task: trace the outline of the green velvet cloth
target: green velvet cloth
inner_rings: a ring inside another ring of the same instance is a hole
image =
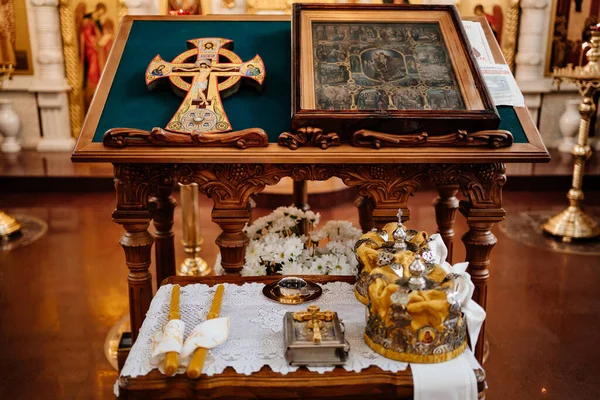
[[[94,142],[101,142],[104,134],[110,128],[124,127],[150,130],[155,127],[165,127],[183,100],[166,85],[150,92],[145,83],[145,71],[151,60],[158,54],[164,59],[169,61],[187,49],[187,40],[202,37],[220,37],[234,40],[234,51],[245,62],[258,53],[266,65],[266,77],[262,92],[243,84],[238,92],[224,100],[224,107],[234,130],[256,127],[264,129],[268,134],[270,142],[276,142],[280,133],[289,130],[291,125],[291,31],[289,21],[139,21],[134,21],[119,65],[94,136]],[[512,107],[498,107],[502,120],[500,128],[513,132],[516,143],[526,143],[527,139]]]
[[[259,54],[266,66],[266,78],[261,92],[243,84],[239,91],[224,100],[224,107],[234,130],[256,127],[264,129],[269,135],[269,140],[276,143],[279,133],[290,130],[291,116],[291,73],[290,22],[284,21],[134,21],[93,141],[101,141],[104,134],[109,128],[124,127],[150,130],[154,127],[165,127],[183,100],[166,85],[150,92],[145,83],[145,71],[151,60],[158,54],[164,59],[169,61],[187,49],[187,40],[204,37],[220,37],[233,40],[233,50],[244,62]]]

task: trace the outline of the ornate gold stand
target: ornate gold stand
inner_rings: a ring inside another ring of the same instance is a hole
[[[584,198],[582,187],[582,182],[585,162],[591,155],[591,150],[588,141],[588,134],[590,126],[590,120],[596,110],[593,98],[596,92],[600,87],[600,24],[592,27],[591,49],[586,53],[589,62],[584,66],[573,67],[570,63],[566,68],[554,68],[554,80],[559,86],[562,80],[575,83],[583,99],[579,107],[581,118],[578,134],[577,141],[572,150],[574,158],[574,168],[572,186],[567,195],[570,204],[568,208],[551,218],[542,225],[543,230],[553,235],[562,237],[563,242],[569,242],[573,239],[583,239],[592,238],[600,235],[600,228],[596,222],[581,210],[580,203]]]
[[[14,234],[21,230],[21,224],[13,217],[7,214],[0,210],[0,238],[4,238]],[[14,70],[14,66],[11,64],[0,63],[0,89],[2,88],[3,82],[5,78],[12,79],[12,74]]]
[[[182,208],[183,234],[183,240],[184,250],[187,256],[183,263],[179,267],[179,275],[192,276],[205,276],[211,273],[208,263],[199,256],[203,242],[200,232],[199,209],[198,199],[199,193],[198,183],[192,183],[188,185],[184,185],[180,183],[181,204]]]
[[[12,235],[16,233],[21,230],[21,223],[11,216],[0,210],[0,237],[4,238]]]

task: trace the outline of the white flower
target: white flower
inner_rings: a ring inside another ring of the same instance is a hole
[[[269,232],[274,233],[281,233],[285,228],[284,224],[284,220],[285,219],[281,218],[273,221],[272,225],[268,228]]]
[[[330,240],[343,240],[352,239],[357,240],[362,233],[359,229],[353,227],[349,221],[328,221],[323,229],[327,234]]]
[[[246,250],[245,259],[246,264],[251,265],[256,265],[260,264],[262,256],[264,252],[264,249],[261,241],[251,240]]]
[[[326,255],[322,255],[313,259],[308,266],[307,273],[310,274],[322,275],[326,274],[327,270],[327,260],[328,262]]]
[[[304,248],[304,244],[300,238],[296,236],[292,236],[285,239],[283,246],[284,260],[292,260],[298,257]]]
[[[282,274],[330,274],[343,275],[356,273],[357,263],[353,247],[361,232],[346,221],[328,221],[323,230],[311,231],[308,236],[298,236],[298,226],[304,219],[313,227],[319,222],[321,215],[310,210],[305,212],[294,207],[279,207],[270,214],[257,219],[250,225],[245,227],[244,232],[250,237],[250,242],[246,250],[245,259],[245,264],[242,270],[243,276],[266,275],[268,265],[280,265]],[[324,247],[314,248],[320,241],[326,239],[330,240]]]
[[[283,226],[286,228],[291,228],[296,227],[297,223],[297,221],[290,216],[286,216],[282,218],[283,224]]]
[[[356,274],[356,270],[350,266],[347,262],[346,257],[342,256],[332,258],[332,263],[329,269],[329,274],[334,275],[352,275]]]
[[[292,262],[285,262],[282,266],[281,273],[284,275],[301,275],[305,273],[303,269],[303,267],[301,263],[294,261],[290,261]]]
[[[313,227],[317,225],[319,222],[321,217],[320,213],[314,213],[313,211],[309,210],[305,212],[305,216],[308,221],[313,225]]]
[[[285,216],[289,216],[295,219],[301,219],[305,218],[304,212],[301,210],[295,207],[280,207],[275,210],[273,214],[278,217]]]
[[[339,241],[331,241],[327,243],[326,243],[325,247],[327,251],[327,252],[337,254],[345,255],[347,248],[345,242]]]
[[[224,274],[224,270],[221,263],[221,256],[220,252],[218,252],[216,258],[215,263],[213,269],[216,275],[219,276]]]
[[[243,276],[261,276],[266,275],[266,267],[262,265],[254,266],[252,266],[244,265],[240,273]]]
[[[327,233],[323,230],[316,230],[318,231],[313,231],[309,232],[309,237],[311,241],[312,242],[317,243],[323,239],[327,236]]]

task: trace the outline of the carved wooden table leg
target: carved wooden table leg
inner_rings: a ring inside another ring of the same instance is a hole
[[[346,165],[334,173],[349,186],[357,186],[359,195],[367,197],[372,200],[369,205],[374,226],[381,229],[388,222],[397,221],[397,212],[400,207],[403,211],[402,220],[407,221],[411,215],[407,206],[408,198],[414,194],[419,188],[421,179],[427,177],[427,165],[421,164],[404,164],[400,165],[380,164],[371,164],[369,165]]]
[[[488,268],[490,261],[490,254],[497,241],[491,230],[494,223],[504,220],[505,212],[502,206],[502,187],[506,181],[504,164],[497,164],[474,164],[461,166],[460,186],[469,201],[460,201],[460,211],[466,218],[470,229],[462,238],[466,251],[466,258],[469,263],[468,269],[475,287],[473,299],[485,309],[487,304],[487,286],[490,272]],[[485,325],[484,323],[475,350],[476,359],[481,363],[483,359],[485,335]]]
[[[227,274],[239,274],[244,264],[246,247],[249,242],[249,238],[242,230],[246,224],[250,219],[250,206],[247,201],[245,208],[239,208],[235,209],[229,208],[218,208],[216,204],[212,212],[212,221],[218,224],[222,228],[222,233],[216,238],[216,243],[219,247],[221,254],[221,264]]]
[[[245,250],[249,240],[243,229],[250,219],[250,196],[263,190],[265,186],[277,183],[281,178],[286,175],[287,169],[283,167],[261,164],[191,164],[182,168],[175,173],[174,180],[186,184],[196,182],[199,186],[199,191],[213,199],[214,205],[211,219],[221,227],[222,233],[217,237],[216,242],[221,252],[221,263],[227,274],[239,274],[244,264]]]
[[[436,186],[439,196],[434,200],[433,204],[435,208],[436,220],[438,226],[438,230],[448,250],[447,261],[452,265],[453,243],[454,232],[453,227],[457,211],[459,206],[459,202],[456,196],[459,188],[459,184],[440,184]]]
[[[147,229],[150,221],[148,218],[147,222],[128,223],[122,223],[126,232],[120,241],[125,253],[126,264],[129,269],[128,279],[130,316],[132,335],[133,341],[135,342],[140,329],[151,302],[153,296],[152,285],[152,277],[149,271],[151,260],[151,250],[154,239]]]
[[[372,208],[371,201],[368,197],[364,196],[359,196],[354,203],[358,210],[360,226],[363,232],[367,232],[371,230],[374,226],[372,218],[371,213]]]
[[[126,264],[129,269],[128,278],[130,317],[133,341],[136,339],[152,299],[152,277],[149,271],[151,260],[151,251],[154,240],[148,229],[152,217],[154,204],[149,202],[149,195],[159,189],[156,180],[159,175],[152,165],[143,165],[116,164],[114,169],[115,183],[117,198],[117,207],[112,216],[114,221],[122,225],[126,232],[120,241],[125,253]]]
[[[295,207],[305,211],[311,209],[308,203],[308,199],[307,182],[305,181],[293,181],[293,191],[294,205]]]
[[[156,230],[154,234],[156,244],[155,249],[156,271],[156,277],[157,287],[159,287],[165,278],[176,275],[176,266],[174,242],[173,223],[174,210],[176,206],[176,201],[171,195],[173,187],[172,185],[159,186],[159,189],[151,201],[156,206],[153,217],[153,220]]]

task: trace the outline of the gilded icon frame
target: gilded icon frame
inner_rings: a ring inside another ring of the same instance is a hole
[[[415,5],[301,4],[294,4],[292,20],[292,58],[293,79],[292,98],[292,130],[315,128],[327,133],[334,132],[340,135],[342,142],[348,142],[353,134],[360,130],[369,130],[394,134],[425,133],[429,135],[441,135],[459,131],[472,132],[497,128],[500,121],[497,111],[481,75],[455,6],[433,5]],[[360,110],[356,109],[319,109],[316,102],[315,66],[317,56],[312,42],[313,24],[324,22],[332,24],[383,23],[420,23],[439,24],[442,37],[440,41],[446,49],[464,104],[464,109],[395,109]]]
[[[63,44],[63,54],[64,58],[67,82],[70,87],[69,96],[69,117],[71,128],[71,135],[78,138],[88,111],[85,104],[83,83],[84,79],[84,72],[81,66],[81,59],[82,55],[79,40],[80,31],[77,25],[77,8],[81,3],[88,4],[80,0],[61,0],[59,6],[61,33]],[[113,0],[109,2],[99,1],[95,4],[102,3],[108,7],[112,6],[111,13],[115,19],[114,24],[115,34],[118,27],[123,16],[127,15],[127,8],[124,0]]]

